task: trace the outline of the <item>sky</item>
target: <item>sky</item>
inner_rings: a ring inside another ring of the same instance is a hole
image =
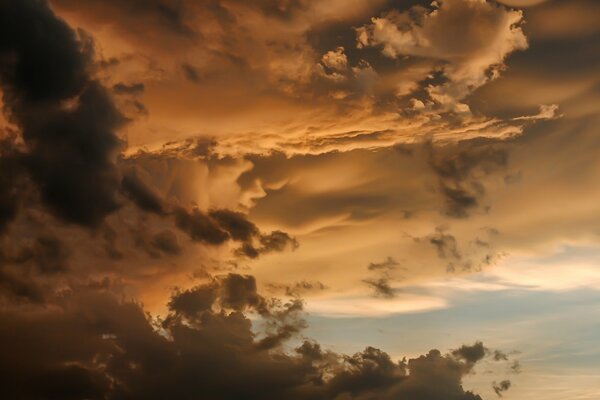
[[[600,395],[600,1],[591,0],[0,0],[0,384],[2,397],[13,399],[400,400],[596,400]]]

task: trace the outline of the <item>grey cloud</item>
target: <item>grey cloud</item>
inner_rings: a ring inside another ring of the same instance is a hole
[[[456,357],[465,361],[470,364],[474,364],[483,359],[488,351],[484,346],[482,342],[477,342],[471,346],[464,345],[457,349],[452,352],[452,355]]]
[[[304,280],[296,282],[289,284],[270,284],[267,286],[275,291],[279,291],[283,292],[286,296],[293,297],[300,297],[304,294],[323,291],[329,288],[321,282],[317,281],[311,281]]]
[[[481,176],[486,176],[506,168],[508,164],[508,152],[503,144],[495,143],[484,143],[466,142],[446,147],[437,148],[429,147],[429,164],[438,177],[440,191],[444,198],[446,215],[456,218],[463,218],[468,217],[470,212],[478,207],[485,193],[485,188],[481,181]]]
[[[362,281],[369,286],[374,292],[375,296],[380,297],[387,298],[391,298],[395,296],[394,289],[390,286],[390,277],[382,277],[375,279],[366,279]]]
[[[370,270],[392,270],[397,268],[400,264],[400,263],[396,261],[396,260],[389,256],[388,255],[387,259],[382,262],[378,263],[370,263],[367,268]]]
[[[504,393],[510,389],[512,385],[510,380],[504,380],[498,383],[494,382],[493,381],[492,387],[495,393],[500,397],[502,397]]]
[[[151,243],[155,248],[161,251],[166,254],[175,255],[179,254],[182,250],[175,233],[169,230],[165,230],[158,233],[153,236]]]
[[[445,233],[444,229],[437,227],[436,232],[428,237],[429,243],[433,245],[437,250],[439,258],[448,259],[460,260],[462,257],[458,249],[457,239],[452,234]]]

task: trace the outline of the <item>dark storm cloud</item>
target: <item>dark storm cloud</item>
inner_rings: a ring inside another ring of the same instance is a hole
[[[114,159],[121,143],[115,133],[124,121],[104,87],[91,78],[87,71],[91,55],[91,43],[81,42],[71,28],[55,16],[44,1],[25,0],[17,2],[0,1],[0,82],[3,93],[4,110],[10,120],[20,128],[27,148],[21,163],[36,184],[43,201],[54,214],[67,221],[88,226],[97,226],[106,215],[118,208],[116,192],[119,181]]]
[[[228,210],[213,210],[209,214],[222,228],[228,232],[233,240],[246,242],[259,233],[258,227],[251,222],[247,218],[244,214]]]
[[[241,247],[237,249],[236,254],[250,258],[256,258],[261,254],[282,251],[288,249],[295,250],[298,246],[298,241],[283,231],[274,231],[267,234],[263,233],[249,220],[245,214],[224,209],[210,211],[206,213],[198,209],[194,209],[190,212],[178,207],[175,211],[175,222],[178,227],[189,235],[192,240],[215,245],[219,245],[231,240],[241,243]]]
[[[323,350],[318,343],[306,341],[290,354],[280,351],[279,346],[286,340],[297,335],[303,326],[296,318],[302,303],[294,302],[283,306],[272,303],[265,314],[273,329],[263,337],[252,332],[252,322],[241,311],[229,308],[227,304],[237,308],[253,303],[254,286],[252,277],[229,275],[188,290],[175,292],[169,304],[170,313],[162,322],[159,331],[137,302],[120,301],[110,291],[110,286],[79,286],[52,296],[44,306],[31,305],[25,309],[7,306],[0,309],[0,381],[6,397],[16,400],[38,398],[75,399],[195,399],[199,397],[217,400],[248,398],[257,399],[321,400],[344,398],[360,400],[409,398],[416,400],[481,400],[479,396],[462,389],[461,379],[472,369],[472,364],[451,354],[443,356],[437,349],[417,358],[395,362],[386,352],[370,347],[349,357]],[[239,302],[220,298],[222,290],[239,292]]]

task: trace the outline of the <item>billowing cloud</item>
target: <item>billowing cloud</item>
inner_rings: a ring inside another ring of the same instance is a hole
[[[429,349],[439,344],[388,340],[389,353],[379,349],[378,339],[391,337],[386,325],[408,316],[424,322],[455,312],[462,299],[516,290],[547,296],[600,288],[596,265],[600,210],[598,182],[598,44],[593,1],[446,0],[401,2],[356,0],[192,1],[0,0],[0,268],[0,383],[9,398],[112,399],[195,398],[480,400],[483,394],[519,393],[524,374],[517,376],[522,366],[507,353],[486,349],[488,326],[467,331],[461,316],[436,333],[456,341],[447,353]],[[350,335],[337,347],[338,340],[307,339],[309,324],[319,334],[350,322],[368,326],[368,335]],[[479,394],[469,390],[473,376],[482,383]],[[504,369],[498,377],[487,368],[495,363]],[[416,335],[429,325],[406,325]]]
[[[83,398],[104,399],[177,397],[182,399],[208,396],[216,400],[248,396],[258,399],[286,398],[291,399],[372,398],[389,399],[408,396],[417,399],[481,399],[477,395],[462,388],[462,377],[470,372],[476,361],[463,356],[476,350],[482,344],[461,347],[458,355],[431,350],[427,355],[397,362],[380,349],[368,347],[362,352],[347,356],[325,350],[317,343],[306,341],[290,353],[268,350],[295,335],[302,326],[294,325],[298,304],[267,303],[257,294],[251,277],[228,275],[188,290],[175,292],[169,304],[170,314],[160,321],[150,321],[138,304],[119,300],[108,288],[76,287],[48,299],[48,307],[36,306],[20,313],[16,308],[3,308],[1,312],[0,346],[3,356],[1,380],[10,398]],[[275,336],[256,336],[244,311],[257,310],[271,323],[266,329],[275,329]]]
[[[290,154],[318,153],[387,147],[417,140],[454,141],[477,137],[507,138],[520,134],[527,121],[489,118],[477,108],[472,109],[467,97],[476,89],[498,77],[500,71],[510,67],[507,63],[507,56],[528,46],[522,29],[523,13],[486,1],[446,1],[433,6],[396,10],[388,2],[356,0],[350,3],[331,0],[310,4],[300,1],[253,3],[225,0],[202,2],[185,1],[173,2],[153,1],[143,5],[114,2],[55,0],[52,5],[73,24],[93,32],[101,52],[97,64],[103,81],[120,92],[134,90],[136,98],[124,109],[133,122],[127,128],[128,142],[132,148],[158,149],[165,143],[182,142],[199,133],[218,137],[216,149],[220,154],[267,153],[275,149]],[[383,31],[414,38],[402,48],[396,48]],[[157,32],[155,40],[148,40],[147,31]],[[370,47],[384,48],[383,54]],[[453,20],[468,21],[453,25]]]
[[[42,199],[52,212],[70,222],[91,226],[97,226],[106,215],[118,208],[116,196],[119,184],[115,160],[120,144],[116,131],[124,121],[105,88],[87,72],[92,57],[90,43],[82,42],[65,22],[54,16],[44,2],[4,2],[0,5],[2,42],[0,46],[0,77],[5,111],[21,131],[21,137],[28,147],[21,162],[39,189]],[[39,27],[37,31],[22,28],[30,23]]]
[[[511,52],[528,48],[525,35],[519,25],[523,17],[521,12],[508,10],[483,0],[445,0],[435,3],[434,9],[430,10],[417,6],[406,12],[391,11],[373,19],[371,24],[363,26],[357,30],[357,38],[359,47],[377,46],[382,48],[383,55],[393,58],[408,56],[426,57],[440,62],[437,65],[447,82],[429,84],[426,89],[430,99],[442,106],[458,112],[469,111],[468,106],[461,102],[467,95],[490,80],[496,78],[504,67],[504,60]]]

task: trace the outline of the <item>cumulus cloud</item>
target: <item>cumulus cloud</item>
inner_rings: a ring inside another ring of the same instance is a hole
[[[297,321],[300,303],[266,302],[255,290],[253,278],[228,274],[187,290],[175,291],[169,303],[169,315],[158,321],[149,319],[139,304],[118,299],[108,287],[75,287],[47,299],[47,306],[32,306],[22,311],[4,305],[1,312],[0,348],[2,352],[0,380],[11,398],[112,399],[177,397],[185,400],[205,396],[215,399],[250,397],[258,399],[297,399],[368,398],[391,399],[395,398],[476,400],[479,396],[463,389],[461,380],[473,367],[471,360],[433,350],[426,355],[397,362],[384,352],[371,346],[351,357],[324,350],[317,342],[305,341],[292,352],[281,352],[280,344],[295,335],[304,327]],[[251,321],[243,311],[259,311],[268,323],[266,336],[254,333]],[[470,352],[470,346],[462,346],[462,352]]]
[[[407,56],[428,58],[439,61],[436,67],[441,70],[447,82],[428,84],[427,91],[430,98],[442,107],[458,112],[468,111],[468,106],[460,102],[475,89],[496,78],[504,67],[504,60],[510,53],[527,48],[527,40],[520,26],[523,16],[521,12],[503,8],[485,0],[446,0],[434,3],[433,10],[417,6],[406,12],[390,11],[372,19],[372,23],[357,29],[357,43],[359,48],[380,47],[384,55],[391,58]]]

